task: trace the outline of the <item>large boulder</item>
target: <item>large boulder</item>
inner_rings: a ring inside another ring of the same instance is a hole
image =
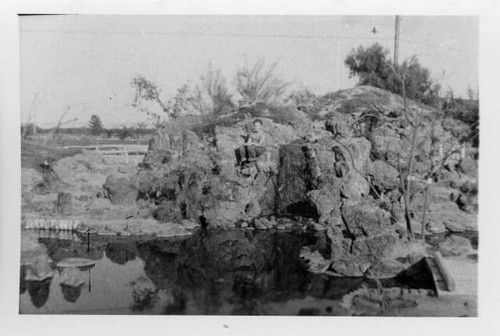
[[[117,177],[113,175],[109,175],[103,187],[107,193],[108,197],[113,204],[126,205],[134,204],[138,196],[138,190],[134,182],[126,178],[122,177]]]
[[[350,234],[356,237],[370,236],[374,236],[387,229],[391,226],[390,214],[386,211],[372,204],[366,202],[360,203],[352,203],[354,202],[345,204],[342,208],[342,216],[347,229]]]
[[[372,183],[381,191],[387,192],[398,188],[400,183],[399,178],[399,174],[396,169],[385,162],[380,160],[375,160],[377,161],[370,162],[368,170],[370,175],[372,176]]]
[[[363,256],[373,258],[377,258],[385,254],[384,253],[398,242],[398,236],[394,231],[387,230],[365,237],[358,237],[353,240],[351,253],[355,256]]]
[[[97,154],[86,153],[64,158],[55,162],[52,166],[52,170],[60,181],[68,185],[77,187],[90,186],[98,188],[103,184],[106,177],[106,163],[104,159],[101,155]]]
[[[313,190],[307,193],[309,203],[315,207],[319,217],[318,221],[321,223],[327,223],[337,225],[342,222],[340,210],[342,204],[341,199],[339,193],[335,193],[331,190],[326,188],[322,188],[318,190]]]

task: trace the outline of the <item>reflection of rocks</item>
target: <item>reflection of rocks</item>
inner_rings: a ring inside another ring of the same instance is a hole
[[[131,307],[132,311],[143,311],[151,309],[155,305],[159,298],[158,295],[158,290],[152,282],[146,277],[142,276],[130,283],[132,287],[133,305]]]
[[[45,304],[49,297],[50,291],[50,287],[52,279],[51,278],[41,281],[26,281],[26,286],[32,302],[35,307],[40,308]]]
[[[120,240],[116,242],[112,242],[106,245],[106,256],[113,262],[120,265],[123,265],[130,261],[134,260],[136,257],[136,243],[132,241],[121,242]]]
[[[187,297],[185,293],[181,290],[175,288],[172,292],[172,300],[167,305],[164,309],[163,313],[167,315],[181,315],[185,313],[187,302]]]
[[[26,282],[25,278],[26,272],[26,266],[21,266],[20,271],[20,294],[23,294],[26,290]]]
[[[41,254],[34,259],[27,267],[26,270],[25,279],[28,281],[42,281],[53,277],[54,273],[50,265],[50,260],[46,254]]]
[[[65,300],[71,303],[72,303],[76,302],[79,297],[80,297],[83,284],[75,287],[73,286],[69,286],[62,284],[61,285],[61,289],[63,296]]]
[[[298,260],[301,245],[314,243],[315,239],[309,236],[303,237],[289,233],[280,234],[264,231],[258,233],[238,230],[224,231],[205,232],[203,236],[197,234],[172,244],[165,241],[157,241],[137,243],[137,255],[145,261],[145,272],[158,289],[172,290],[176,288],[181,291],[169,311],[178,311],[185,299],[193,297],[196,302],[201,305],[200,310],[209,313],[224,302],[241,300],[243,295],[248,296],[259,295],[275,291],[300,292],[304,287],[304,281],[309,281],[309,275]],[[236,292],[230,288],[240,288]]]
[[[94,237],[91,236],[90,244],[84,241],[59,240],[55,239],[40,239],[40,242],[47,247],[48,254],[54,262],[58,262],[64,259],[74,257],[91,259],[92,260],[98,260],[102,259],[106,245],[106,242],[100,241],[96,241]]]

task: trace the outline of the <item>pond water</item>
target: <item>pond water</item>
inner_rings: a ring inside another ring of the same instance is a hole
[[[147,239],[91,236],[70,234],[64,237],[48,238],[38,235],[38,241],[47,248],[48,257],[55,263],[70,257],[88,258],[96,261],[93,267],[79,270],[78,278],[85,282],[79,286],[67,286],[62,283],[63,272],[54,266],[55,276],[42,282],[25,281],[25,266],[21,266],[20,299],[20,314],[149,314],[224,315],[299,315],[316,314],[326,311],[331,315],[341,315],[342,311],[335,311],[342,297],[363,285],[375,286],[373,281],[356,278],[339,278],[310,274],[298,258],[302,246],[313,245],[326,256],[330,253],[323,233],[307,234],[299,232],[229,230],[197,232],[190,237],[179,239]]]

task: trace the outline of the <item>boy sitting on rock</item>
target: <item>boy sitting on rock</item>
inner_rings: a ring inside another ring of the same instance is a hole
[[[266,149],[264,146],[265,136],[262,130],[263,123],[261,119],[257,119],[252,122],[253,129],[244,137],[245,141],[244,145],[235,150],[235,154],[236,152],[237,165],[243,168],[256,161],[258,157],[265,153]]]

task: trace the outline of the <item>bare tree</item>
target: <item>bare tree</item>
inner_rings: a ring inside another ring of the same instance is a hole
[[[153,81],[148,79],[141,75],[139,75],[132,79],[131,85],[135,88],[135,93],[134,100],[132,106],[139,108],[141,101],[148,101],[157,103],[165,114],[168,119],[172,119],[171,111],[168,106],[160,97],[161,90],[159,86]],[[149,110],[145,109],[143,111],[147,113],[148,115],[152,114]],[[159,116],[152,116],[158,120]]]
[[[275,73],[277,62],[275,62],[268,67],[265,66],[265,62],[261,57],[252,65],[246,64],[238,68],[235,79],[237,91],[243,98],[245,102],[250,103],[256,102],[271,103],[276,101],[282,96],[289,84],[276,76]]]
[[[69,112],[76,106],[79,106],[81,109],[80,113],[82,113],[90,109],[91,108],[83,104],[70,104],[72,105],[67,105],[64,107],[62,112],[58,120],[58,122],[56,126],[50,131],[49,136],[46,137],[44,141],[43,145],[46,146],[49,140],[52,140],[57,132],[60,128],[62,126],[73,122],[78,120],[78,118],[74,118],[69,120],[64,120]]]
[[[408,70],[415,58],[411,58],[409,62],[405,61],[402,66],[395,67],[386,61],[386,64],[394,73],[396,77],[401,83],[401,91],[403,98],[403,111],[404,117],[411,129],[411,146],[406,173],[403,177],[403,172],[401,169],[399,155],[398,158],[398,169],[400,177],[400,186],[403,192],[405,209],[405,220],[407,227],[409,239],[413,239],[413,231],[411,221],[410,197],[413,178],[412,177],[413,171],[414,155],[419,129],[425,125],[426,116],[417,108],[409,110],[406,92],[406,85]]]

